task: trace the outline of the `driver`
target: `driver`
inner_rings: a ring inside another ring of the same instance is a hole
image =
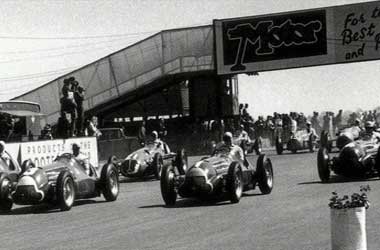
[[[216,149],[216,151],[228,151],[228,157],[234,161],[240,162],[241,166],[247,166],[246,161],[245,163],[244,153],[241,147],[238,146],[233,144],[232,141],[233,137],[231,132],[226,132],[223,136],[223,141]]]
[[[86,173],[86,174],[90,176],[91,172],[90,170],[90,166],[88,157],[81,152],[80,151],[80,146],[78,144],[74,143],[72,146],[72,148],[73,154],[75,158],[83,167]]]
[[[156,131],[152,131],[151,136],[152,141],[156,148],[161,148],[162,150],[166,149],[164,147],[164,144],[158,136],[158,132]]]
[[[375,127],[375,122],[371,121],[367,121],[365,124],[365,129],[363,137],[363,139],[368,140],[376,140],[377,143],[380,142],[380,133],[375,131],[376,125]]]
[[[0,159],[5,162],[7,166],[10,166],[11,162],[9,157],[8,156],[5,152],[5,143],[4,141],[0,141]]]
[[[312,122],[308,121],[306,123],[307,126],[306,130],[308,135],[313,137],[313,139],[314,141],[317,137],[317,135],[315,130],[312,126],[311,128],[311,123]]]

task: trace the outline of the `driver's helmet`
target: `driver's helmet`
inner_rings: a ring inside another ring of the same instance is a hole
[[[151,136],[151,137],[153,141],[157,139],[158,139],[158,132],[156,131],[152,131]]]
[[[367,121],[366,123],[365,121],[365,131],[367,132],[371,132],[375,130],[375,122],[371,121]]]
[[[225,132],[223,136],[223,142],[227,145],[232,145],[232,141],[233,137],[231,132]]]

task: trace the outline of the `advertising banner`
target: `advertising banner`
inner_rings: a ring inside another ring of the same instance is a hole
[[[214,20],[217,72],[219,74],[233,74],[310,66],[380,59],[380,55],[378,51],[380,46],[380,1],[363,3],[317,9],[258,16],[219,20]]]
[[[93,166],[98,167],[98,159],[97,142],[95,137],[83,137],[81,138],[60,139],[54,140],[50,140],[27,142],[17,143],[13,143],[7,144],[6,149],[9,154],[21,164],[26,160],[31,159],[37,167],[46,165],[52,163],[57,156],[66,153],[72,153],[72,145],[75,143],[80,146],[80,152],[87,156],[88,156],[89,161]]]

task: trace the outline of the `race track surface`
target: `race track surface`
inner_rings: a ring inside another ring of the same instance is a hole
[[[274,189],[270,195],[261,195],[259,189],[247,192],[238,204],[232,204],[228,202],[202,202],[195,200],[179,200],[176,206],[172,208],[165,207],[160,193],[159,182],[154,180],[140,181],[121,178],[121,192],[116,202],[108,203],[101,197],[97,199],[80,201],[68,212],[61,212],[44,205],[36,207],[24,206],[15,206],[10,214],[0,214],[0,249],[206,249],[230,249],[315,250],[330,249],[330,212],[327,204],[333,190],[344,195],[359,191],[360,185],[370,184],[372,191],[368,194],[372,205],[367,211],[367,229],[368,249],[379,249],[380,243],[380,182],[378,178],[367,180],[355,181],[334,177],[332,183],[324,184],[319,182],[316,164],[316,153],[285,154],[280,157],[271,151],[265,153],[271,158],[274,168]],[[258,157],[250,155],[249,160],[254,163]],[[189,162],[193,162],[200,157],[191,157]]]

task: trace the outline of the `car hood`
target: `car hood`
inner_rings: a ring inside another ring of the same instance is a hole
[[[189,168],[187,172],[190,173],[194,170],[191,169],[201,169],[205,171],[206,171],[212,175],[215,174],[217,175],[226,173],[228,170],[228,168],[231,163],[232,162],[230,158],[226,157],[216,156],[212,156],[202,159],[203,160],[197,162],[192,166]]]
[[[153,156],[156,151],[151,147],[144,147],[140,149],[139,149],[128,155],[125,159],[128,160],[132,159],[135,160],[139,161],[143,160],[147,158],[153,157]]]

